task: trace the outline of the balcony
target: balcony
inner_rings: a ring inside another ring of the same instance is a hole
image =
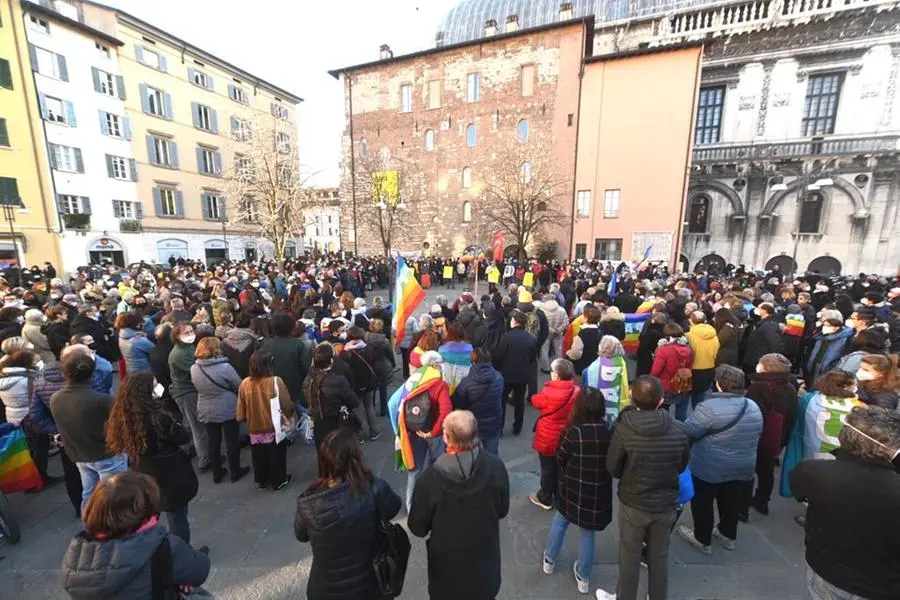
[[[62,214],[62,219],[66,229],[76,231],[88,231],[91,227],[91,215],[82,213],[74,214],[67,214]]]
[[[900,134],[852,136],[832,136],[825,138],[790,140],[779,142],[733,143],[707,145],[695,147],[693,151],[693,164],[729,164],[750,161],[769,161],[798,159],[812,157],[824,157],[889,154],[900,150]]]
[[[119,228],[120,232],[127,233],[140,233],[142,230],[142,224],[140,220],[132,219],[120,219],[119,224]]]

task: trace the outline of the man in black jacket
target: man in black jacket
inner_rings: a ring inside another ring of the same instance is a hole
[[[618,494],[620,502],[619,516],[620,521],[619,577],[616,596],[599,589],[597,595],[598,600],[613,598],[620,600],[635,600],[639,582],[642,542],[647,539],[647,560],[649,575],[649,594],[651,599],[666,598],[668,569],[667,565],[669,537],[679,499],[679,475],[689,463],[689,439],[665,410],[658,410],[664,399],[662,386],[657,378],[645,374],[636,379],[631,389],[633,409],[624,411],[617,422],[607,457],[607,468],[614,477],[620,479]]]
[[[503,417],[501,429],[505,424],[506,401],[511,395],[514,408],[513,436],[518,436],[521,432],[524,416],[524,407],[526,387],[531,377],[535,373],[538,347],[536,338],[524,329],[526,317],[521,311],[513,310],[510,315],[510,330],[503,334],[498,345],[494,358],[494,367],[500,371],[504,379],[504,388]]]
[[[783,353],[784,344],[780,325],[773,317],[775,313],[774,307],[771,303],[763,302],[755,309],[761,319],[750,334],[748,339],[746,352],[742,363],[745,374],[752,374],[756,372],[756,366],[763,355],[773,353]]]
[[[407,523],[409,530],[418,537],[428,537],[428,583],[430,600],[494,599],[501,587],[501,558],[499,521],[508,515],[510,496],[508,473],[501,459],[481,449],[477,442],[477,423],[472,412],[456,410],[450,413],[443,422],[443,439],[448,451],[423,472],[415,487]]]

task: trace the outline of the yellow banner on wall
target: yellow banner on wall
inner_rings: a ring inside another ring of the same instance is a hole
[[[382,202],[386,205],[393,207],[397,205],[399,201],[399,176],[397,171],[393,170],[391,171],[381,171],[372,173],[372,193],[373,203],[377,204]]]

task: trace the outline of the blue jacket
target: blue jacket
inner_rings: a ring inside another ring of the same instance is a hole
[[[502,409],[504,382],[502,375],[489,364],[482,363],[473,365],[468,375],[462,379],[452,395],[451,399],[454,409],[461,409],[470,410],[475,416],[478,426],[478,435],[482,440],[499,436],[502,428]]]
[[[681,426],[692,442],[690,466],[693,475],[707,483],[719,483],[733,481],[746,481],[754,478],[758,443],[762,433],[762,414],[756,403],[740,394],[710,393],[705,400],[697,405],[692,414]],[[708,435],[709,431],[724,428],[736,418],[746,402],[746,410],[738,422],[726,430]]]
[[[112,365],[109,361],[98,354],[95,357],[95,370],[92,379],[91,386],[94,391],[104,394],[110,394],[113,383],[113,374],[114,370]]]
[[[150,358],[150,351],[156,346],[144,335],[137,335],[143,333],[130,328],[124,328],[119,333],[119,344],[122,356],[126,364],[126,373],[129,375],[141,372],[152,372],[152,368]]]
[[[845,327],[834,333],[825,335],[821,333],[815,336],[815,343],[806,365],[810,376],[814,379],[835,367],[839,361],[843,350],[848,339],[853,336],[854,332],[852,328]]]
[[[35,381],[33,394],[30,406],[29,417],[32,425],[36,427],[42,433],[51,435],[59,432],[50,410],[50,398],[57,391],[63,387],[65,380],[61,371],[61,363],[57,362],[45,366],[41,378]]]

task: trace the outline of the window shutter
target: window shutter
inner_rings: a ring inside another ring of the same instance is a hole
[[[227,221],[227,203],[225,197],[220,196],[218,200],[219,210],[219,216],[222,221]]]
[[[56,158],[58,150],[58,145],[50,143],[52,144],[48,144],[49,148],[49,152],[48,153],[49,157],[49,161],[51,169],[57,169],[57,162]]]
[[[114,218],[122,218],[122,206],[121,201],[115,200],[112,201],[113,207]]]
[[[37,57],[36,51],[36,47],[32,44],[29,43],[28,46],[29,57],[31,65],[33,71],[39,72]]]
[[[179,190],[175,190],[175,199],[176,217],[183,218],[185,214],[184,209],[183,192]]]
[[[193,125],[196,127],[200,127],[199,108],[199,104],[193,101],[191,104],[192,117]]]
[[[228,94],[229,98],[234,99],[236,98],[235,88],[237,87],[232,84],[228,84]]]
[[[46,104],[46,97],[43,93],[39,93],[38,97],[39,101],[39,106],[41,114],[42,119],[47,120],[49,119],[49,113]],[[101,118],[103,113],[101,111]]]
[[[108,174],[108,178],[114,178],[113,156],[107,154],[105,155]]]
[[[142,220],[144,216],[143,212],[142,203],[140,202],[133,202],[134,214],[136,220]]]
[[[156,153],[155,144],[155,138],[151,135],[146,135],[146,141],[148,162],[152,164],[159,164],[159,160]]]
[[[175,169],[179,168],[179,160],[178,155],[177,144],[173,141],[169,141],[170,148],[171,164]]]
[[[164,55],[160,53],[159,56],[159,62],[160,70],[166,72],[167,70],[167,57]]]
[[[211,75],[207,74],[207,88],[210,90],[214,90],[214,83],[213,78]]]
[[[13,83],[11,69],[9,61],[4,59],[0,59],[0,87],[4,87],[8,89],[14,89]]]
[[[214,165],[214,172],[217,176],[221,176],[223,172],[222,163],[222,156],[220,152],[213,153]]]
[[[117,92],[119,99],[124,100],[126,99],[126,90],[125,88],[124,77],[120,75],[115,76]]]
[[[64,101],[64,106],[66,114],[67,125],[71,127],[76,127],[77,123],[73,104],[68,101]]]
[[[212,108],[209,109],[210,119],[211,131],[216,134],[220,133],[219,132],[218,128],[217,115],[216,110]]]
[[[159,186],[152,189],[154,205],[156,216],[163,216],[161,194]]]
[[[129,169],[132,181],[138,181],[138,177],[136,167],[136,160],[132,158],[128,160]]]
[[[101,128],[101,132],[105,135],[109,135],[110,133],[106,117],[106,113],[101,110],[99,113],[100,124]],[[42,107],[42,114],[44,109]]]
[[[170,120],[174,118],[172,99],[171,95],[168,93],[164,93],[164,116]]]
[[[139,88],[141,97],[141,105],[143,112],[148,113],[150,112],[149,100],[148,95],[148,88],[146,84],[140,84]]]
[[[10,146],[10,140],[6,123],[6,119],[0,118],[0,146]]]
[[[74,148],[76,167],[77,173],[85,173],[85,170],[83,160],[82,150],[79,148]]]
[[[58,210],[60,214],[69,214],[68,207],[66,203],[61,195],[57,195],[57,202]]]
[[[132,140],[132,134],[130,118],[131,117],[125,116],[122,119],[122,129],[125,140]]]
[[[238,134],[239,130],[239,123],[237,118],[233,116],[231,118],[231,128],[232,136],[236,138]]]
[[[81,196],[83,197],[80,197],[81,211],[84,215],[85,214],[91,215],[91,209],[90,198]]]
[[[143,53],[143,49],[140,45],[136,44],[135,43],[134,49],[135,47],[135,57],[137,61],[143,63],[144,61]]]
[[[67,82],[69,81],[68,74],[67,65],[65,56],[57,54],[56,56],[58,64],[59,76],[60,80]]]
[[[195,149],[197,161],[197,166],[198,172],[202,173],[206,172],[203,165],[203,150],[200,146]]]
[[[278,116],[278,105],[274,102],[273,101],[270,105],[270,111],[272,116]]]
[[[201,202],[203,218],[206,220],[210,220],[211,216],[209,208],[209,195],[205,193],[201,193]]]
[[[194,77],[196,73],[196,70],[192,68],[188,67],[187,72],[188,70],[188,77],[191,83],[194,83]]]
[[[92,78],[95,92],[101,92],[100,75],[99,70],[95,67],[91,67],[92,74]]]

